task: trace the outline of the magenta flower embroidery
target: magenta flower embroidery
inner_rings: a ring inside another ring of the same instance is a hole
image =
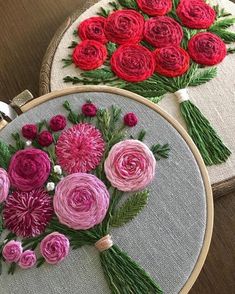
[[[102,158],[105,147],[105,143],[102,136],[101,132],[96,128],[92,125],[87,123],[80,123],[67,130],[62,133],[57,142],[56,148],[56,152],[58,163],[62,166],[63,170],[70,174],[78,172],[89,172],[94,169],[98,166]]]
[[[30,250],[27,250],[22,253],[18,262],[18,265],[23,269],[29,269],[33,267],[36,263],[37,259],[34,251]]]
[[[6,171],[4,169],[0,168],[0,203],[1,203],[6,200],[7,197],[9,192],[10,185],[10,181],[8,177],[8,175]]]
[[[25,237],[32,237],[40,235],[45,229],[47,225],[51,219],[53,212],[52,198],[47,193],[44,189],[40,188],[29,192],[16,191],[9,195],[7,199],[3,210],[4,224],[6,228],[14,233],[18,236]]]
[[[59,131],[63,130],[66,126],[67,122],[65,116],[61,115],[57,115],[53,117],[52,117],[49,123],[51,130],[56,132]]]
[[[106,160],[104,165],[106,176],[113,186],[122,191],[137,191],[146,188],[150,183],[153,179],[155,175],[156,162],[155,158],[153,154],[147,146],[143,143],[137,140],[126,140],[121,142],[120,142],[113,146]]]
[[[41,187],[47,180],[50,173],[50,160],[48,156],[44,151],[33,148],[22,150],[15,153],[11,159],[9,169],[9,175],[11,183],[13,187],[22,191],[29,191]]]
[[[42,241],[40,245],[40,251],[42,255],[45,259],[47,263],[52,264],[56,264],[60,262],[67,257],[67,256],[69,252],[69,241],[67,237],[62,234],[55,232],[53,232],[45,237]]]
[[[61,180],[56,187],[55,194],[53,199],[54,207],[55,212],[60,222],[65,225],[76,230],[85,230],[91,228],[96,225],[103,221],[109,206],[109,193],[106,187],[103,182],[93,175],[84,173],[76,173],[68,176]]]
[[[3,247],[2,254],[6,261],[10,263],[15,262],[16,262],[20,259],[21,253],[22,255],[23,250],[21,242],[13,240],[11,240]]]

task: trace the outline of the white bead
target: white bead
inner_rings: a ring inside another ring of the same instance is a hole
[[[29,147],[32,145],[32,141],[29,140],[25,142],[26,146]]]
[[[48,182],[46,188],[47,186],[47,191],[53,191],[55,188],[55,183],[51,182]]]
[[[57,174],[61,175],[62,174],[62,170],[60,165],[55,165],[54,168],[54,172]]]

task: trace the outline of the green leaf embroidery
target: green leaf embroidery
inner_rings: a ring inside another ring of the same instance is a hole
[[[147,98],[157,97],[160,96],[164,95],[167,91],[156,83],[154,80],[153,82],[146,80],[148,81],[146,81],[139,83],[129,83],[123,87],[125,89],[134,92]]]
[[[63,68],[64,68],[71,65],[73,62],[72,57],[70,54],[67,59],[62,59],[63,64],[64,62]]]
[[[84,72],[80,75],[85,78],[94,79],[102,81],[113,78],[114,76],[114,74],[111,69],[104,67],[106,68],[103,68],[95,70]]]
[[[215,67],[211,67],[213,68],[206,69],[200,72],[194,76],[189,84],[189,86],[197,86],[205,83],[209,81],[215,77],[216,77],[217,73],[217,68]]]
[[[111,11],[102,7],[100,7],[100,12],[97,13],[97,15],[102,16],[106,18],[109,16],[110,12]]]
[[[155,47],[150,44],[149,43],[145,41],[141,41],[141,43],[140,44],[145,47],[151,51],[155,50]]]
[[[5,168],[3,169],[7,170],[11,157],[11,153],[9,149],[9,146],[7,144],[0,140],[0,167]]]
[[[235,53],[235,48],[229,47],[227,50],[227,54],[231,54]]]
[[[163,158],[167,158],[169,157],[169,153],[170,149],[169,144],[163,144],[165,145],[158,144],[151,146],[151,151],[152,151],[157,161],[158,160],[159,160]]]
[[[107,48],[109,57],[111,57],[113,53],[114,53],[117,48],[117,45],[115,43],[109,42],[108,42],[106,46]]]
[[[78,118],[78,114],[73,111],[72,110],[69,102],[67,100],[63,103],[63,107],[69,112],[68,117],[68,119],[71,123],[76,124],[79,122]]]
[[[235,33],[230,31],[224,30],[226,29],[214,28],[212,27],[208,30],[211,32],[219,36],[224,42],[229,44],[235,42]]]
[[[71,45],[67,47],[70,49],[75,48],[78,44],[78,42],[74,41],[72,41]]]
[[[113,1],[115,2],[109,2],[109,4],[112,8],[113,7],[114,12],[115,11],[120,9],[120,7],[117,2]]]
[[[138,10],[138,6],[135,0],[118,0],[119,4],[123,6],[124,7],[136,10]]]
[[[138,138],[139,141],[143,141],[145,137],[146,133],[147,132],[143,129],[139,132],[137,140]]]
[[[122,226],[135,218],[143,209],[146,205],[148,201],[149,192],[150,191],[146,190],[141,192],[136,193],[131,196],[118,208],[114,211],[110,224],[113,227],[118,227]]]
[[[212,29],[224,29],[228,28],[234,24],[235,22],[235,18],[224,18],[224,19],[216,21],[215,24],[214,24],[209,28]]]
[[[217,17],[217,18],[231,16],[231,13],[226,12],[224,8],[219,8],[221,7],[217,4],[218,5],[214,5],[213,8],[215,10]]]

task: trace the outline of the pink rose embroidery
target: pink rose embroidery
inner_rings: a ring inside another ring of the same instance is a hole
[[[24,251],[21,255],[20,260],[19,258],[18,265],[23,269],[28,269],[33,267],[36,263],[37,259],[34,251],[30,250],[28,250]]]
[[[10,263],[14,262],[18,262],[18,261],[20,258],[23,251],[22,245],[21,242],[13,240],[11,240],[3,247],[2,254],[6,261]]]
[[[50,173],[50,160],[47,154],[43,151],[38,149],[31,148],[29,149],[21,150],[15,153],[10,162],[9,171],[9,175],[11,183],[13,187],[22,191],[29,191],[41,187],[47,180]]]
[[[53,199],[54,203],[54,208],[55,212],[61,223],[67,225],[67,226],[76,230],[85,230],[91,228],[96,225],[103,221],[109,206],[109,193],[103,182],[93,175],[84,173],[76,173],[68,176],[61,180],[56,187],[55,194]]]
[[[53,232],[45,237],[40,244],[40,251],[42,255],[45,259],[47,263],[52,264],[56,264],[60,262],[68,256],[69,250],[69,246],[70,246],[68,238],[62,234],[61,234],[57,232]]]
[[[155,158],[153,154],[147,146],[143,143],[137,140],[125,140],[113,146],[106,160],[104,165],[106,176],[113,186],[122,191],[137,191],[143,189],[150,184],[155,175],[156,162]]]
[[[7,197],[9,192],[10,185],[10,181],[8,177],[8,175],[6,171],[4,169],[0,168],[0,203],[1,203],[6,200]]]

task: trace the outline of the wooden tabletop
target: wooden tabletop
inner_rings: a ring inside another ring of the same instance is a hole
[[[25,89],[29,89],[36,98],[38,95],[38,89],[39,75],[41,64],[45,51],[57,29],[66,18],[75,10],[82,6],[86,0],[22,0],[0,1],[0,23],[1,33],[0,56],[0,100],[6,102]],[[235,193],[219,198],[215,202],[215,217],[214,232],[211,247],[204,267],[190,294],[230,294],[235,293],[235,235],[234,231],[235,225]]]

